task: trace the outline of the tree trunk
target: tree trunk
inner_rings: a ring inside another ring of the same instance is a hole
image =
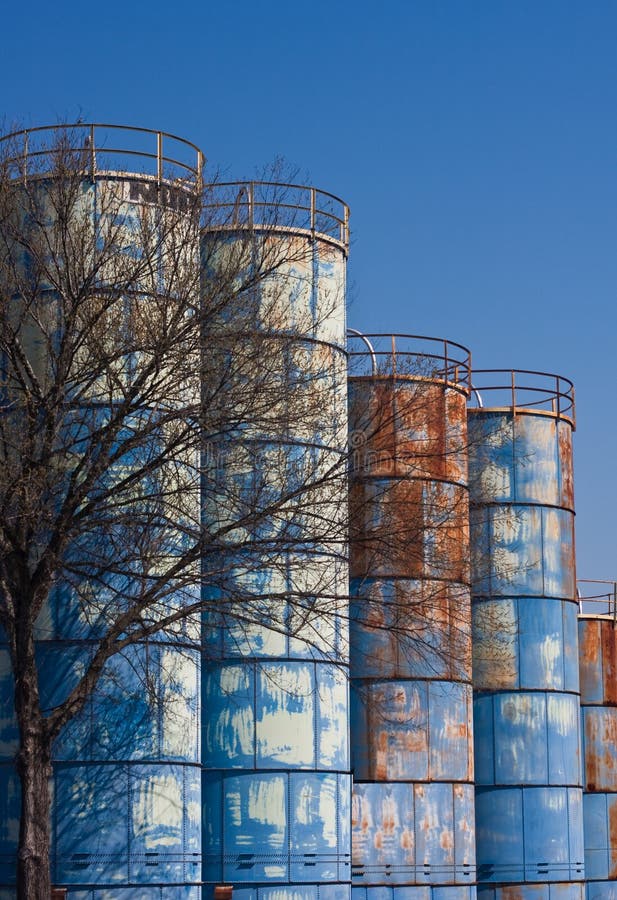
[[[17,757],[17,768],[21,784],[21,810],[17,872],[17,900],[47,900],[51,895],[49,855],[50,837],[50,778],[52,770],[48,742],[43,734],[30,727]]]
[[[21,807],[17,866],[17,900],[48,900],[50,896],[50,818],[51,743],[41,711],[34,643],[31,629],[18,632],[14,655],[15,687],[15,708],[19,731],[19,748],[16,758],[16,766],[21,788]]]

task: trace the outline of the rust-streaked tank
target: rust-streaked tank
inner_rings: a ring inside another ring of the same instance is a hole
[[[583,799],[585,849],[585,871],[587,883],[587,900],[615,900],[617,896],[617,603],[617,582],[585,580],[579,582],[579,651],[584,792]]]
[[[475,897],[475,869],[469,571],[466,404],[469,389],[470,359],[467,349],[444,340],[400,335],[361,335],[351,331],[349,394],[350,425],[351,727],[353,785],[352,806],[352,894],[359,900],[370,897],[457,900]]]
[[[571,438],[574,425],[573,388],[567,379],[533,372],[474,372],[474,408],[469,409],[469,436],[473,612],[474,708],[478,895],[487,899],[558,897],[581,900],[584,876],[577,647]]]

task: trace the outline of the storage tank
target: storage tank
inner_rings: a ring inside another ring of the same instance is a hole
[[[579,652],[583,762],[583,804],[585,855],[585,865],[587,900],[615,900],[617,896],[617,629],[617,582],[579,579]]]
[[[187,624],[129,647],[107,663],[100,682],[80,714],[65,727],[54,746],[51,867],[52,884],[68,887],[68,897],[127,900],[196,899],[200,896],[201,830],[199,749],[200,735],[200,670],[199,631]],[[48,218],[50,235],[56,226],[55,191],[74,190],[77,194],[67,232],[85,268],[106,239],[117,251],[91,284],[92,296],[106,292],[115,273],[130,270],[124,261],[132,246],[139,252],[144,224],[157,246],[158,272],[153,280],[128,281],[113,312],[117,315],[103,341],[118,327],[135,328],[137,305],[154,322],[153,305],[173,307],[175,296],[163,293],[169,283],[163,257],[172,234],[182,247],[174,265],[199,265],[194,213],[200,197],[203,157],[197,146],[163,132],[120,126],[80,125],[31,129],[2,139],[10,149],[2,161],[14,175],[15,191],[23,195],[24,217],[39,207]],[[88,573],[78,575],[84,549],[110,554],[109,541],[123,539],[120,519],[113,530],[81,535],[73,547],[75,567],[73,582],[58,583],[35,625],[42,708],[49,710],[64,699],[82,672],[104,630],[105,620],[141,582],[119,584],[128,569],[110,573],[89,584]],[[20,795],[13,763],[17,736],[13,712],[12,679],[6,642],[0,652],[0,754],[0,790],[6,801],[0,832],[0,883],[14,883]],[[95,380],[72,411],[68,427],[75,436],[72,452],[79,458],[79,442],[93,416],[110,416],[119,395],[110,389],[106,406],[101,385]],[[122,479],[149,451],[147,443],[122,453],[118,436],[119,462],[100,477]],[[62,304],[52,284],[43,281],[39,288],[62,328]],[[49,360],[34,338],[29,348],[32,365],[44,372]],[[167,597],[167,609],[199,597],[195,587]],[[126,431],[139,431],[140,419],[157,413],[144,407],[126,419]],[[179,534],[171,528],[165,532],[170,554]],[[123,366],[117,382],[126,385],[132,376]],[[197,519],[198,502],[195,482],[194,512]],[[6,887],[6,896],[13,896],[14,888]]]
[[[577,646],[572,469],[572,433],[575,426],[573,384],[561,377],[531,371],[474,371],[474,407],[469,410],[470,496],[471,508],[474,706],[478,895],[483,898],[582,898],[584,873],[579,723],[580,712]]]
[[[348,245],[348,210],[343,202],[312,187],[253,182],[210,186],[202,244],[205,309],[212,312],[204,372],[204,529],[214,550],[204,557],[205,596],[212,608],[203,614],[203,673],[203,828],[205,897],[223,883],[233,885],[233,900],[345,900],[350,891],[347,586],[345,274]],[[225,292],[232,282],[239,298],[225,310]],[[227,373],[223,384],[207,375],[214,359],[213,369]],[[240,527],[227,530],[229,511]]]
[[[470,385],[470,356],[466,348],[445,340],[408,335],[364,335],[351,331],[349,391],[350,467],[350,586],[351,734],[353,786],[352,809],[352,892],[355,900],[461,900],[476,897],[475,861],[468,515],[466,404]]]

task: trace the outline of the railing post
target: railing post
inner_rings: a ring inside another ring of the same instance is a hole
[[[310,224],[311,230],[313,237],[315,236],[316,226],[316,191],[314,187],[310,187]]]
[[[158,184],[159,190],[162,186],[163,174],[163,139],[162,134],[159,130],[157,133],[157,178]]]
[[[26,129],[24,139],[24,165],[23,174],[24,182],[27,182],[28,166],[29,144],[29,133]]]
[[[254,181],[249,182],[247,198],[248,198],[248,217],[249,227],[252,229],[254,225]]]
[[[92,181],[94,181],[96,176],[96,157],[95,134],[95,128],[94,124],[90,124],[90,133],[89,137],[90,147],[90,172]]]

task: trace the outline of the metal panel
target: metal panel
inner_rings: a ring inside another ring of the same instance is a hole
[[[499,887],[489,887],[484,885],[478,887],[478,900],[583,900],[585,893],[585,885],[578,883],[552,883],[550,884],[527,884],[507,885]]]
[[[206,805],[204,843],[206,864],[204,872],[206,881],[251,884],[278,882],[285,886],[290,880],[323,883],[340,882],[349,880],[348,833],[339,824],[340,818],[348,815],[349,777],[335,774],[310,772],[268,773],[261,772],[234,776],[204,772],[204,794]]]

